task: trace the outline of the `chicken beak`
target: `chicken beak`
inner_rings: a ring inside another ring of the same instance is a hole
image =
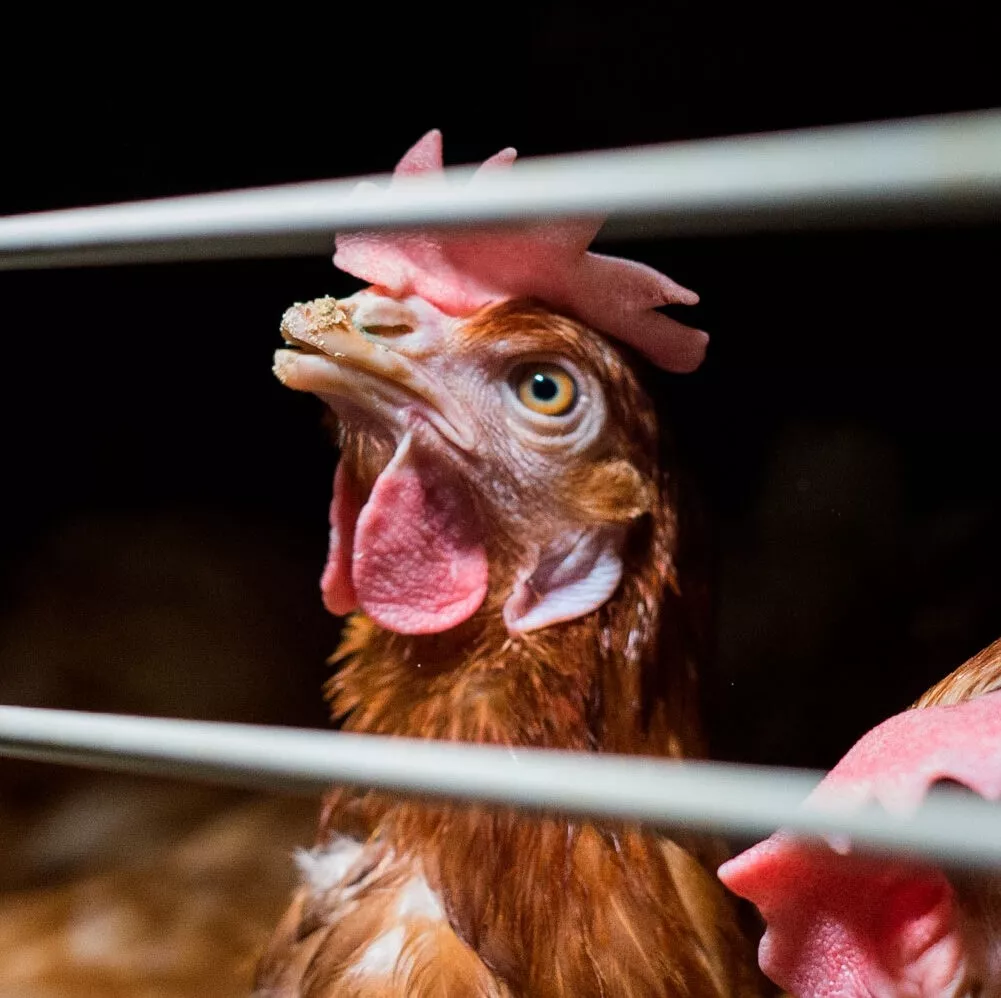
[[[415,416],[427,422],[452,444],[463,451],[471,451],[476,443],[472,422],[448,391],[425,373],[416,363],[400,351],[365,336],[352,322],[349,307],[342,307],[335,299],[326,298],[288,309],[281,320],[281,336],[292,348],[275,351],[274,372],[281,382],[292,389],[316,394],[336,412],[344,408],[360,410],[385,425],[404,432],[409,429]]]

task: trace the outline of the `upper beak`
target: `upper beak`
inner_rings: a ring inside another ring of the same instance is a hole
[[[287,387],[316,394],[336,409],[338,401],[344,401],[402,429],[407,412],[415,409],[448,440],[462,450],[470,451],[476,442],[471,422],[451,395],[401,352],[364,336],[352,323],[349,308],[342,307],[334,298],[324,298],[287,309],[281,321],[281,336],[295,349],[281,349],[275,352],[274,373]]]

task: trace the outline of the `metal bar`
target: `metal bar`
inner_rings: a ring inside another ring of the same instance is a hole
[[[0,707],[0,755],[144,774],[189,778],[288,792],[317,793],[336,783],[442,798],[452,798],[602,819],[633,820],[659,826],[758,837],[783,827],[807,836],[848,835],[860,845],[888,853],[915,855],[965,865],[1001,866],[1001,808],[965,795],[932,795],[915,817],[906,820],[873,808],[853,813],[818,812],[802,808],[802,802],[822,773],[698,762],[677,762],[637,757],[478,746],[298,729],[97,714],[33,708]]]
[[[0,270],[253,256],[302,255],[331,252],[333,232],[411,226],[483,224],[560,216],[613,214],[608,234],[641,236],[716,233],[825,226],[862,227],[889,221],[921,224],[942,219],[998,219],[1001,207],[1001,111],[746,136],[526,160],[513,171],[484,176],[473,186],[434,183],[419,177],[405,179],[394,190],[352,194],[358,180],[337,180],[0,218]],[[470,168],[447,170],[450,180],[467,180]]]

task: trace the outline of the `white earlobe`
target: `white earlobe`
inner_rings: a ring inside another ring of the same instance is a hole
[[[622,525],[604,524],[565,537],[542,552],[534,569],[518,579],[504,607],[503,615],[506,626],[513,633],[525,633],[582,616],[598,608],[611,597],[620,582],[623,570],[621,552],[626,530]]]

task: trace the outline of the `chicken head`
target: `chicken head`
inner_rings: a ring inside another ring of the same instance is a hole
[[[524,300],[488,306],[464,320],[448,315],[418,296],[396,298],[375,287],[339,301],[327,298],[288,309],[281,326],[288,347],[276,353],[275,372],[287,386],[317,394],[340,418],[343,456],[335,477],[329,554],[321,585],[325,606],[337,615],[359,608],[384,628],[406,634],[436,633],[455,627],[482,610],[498,609],[511,633],[523,633],[585,615],[605,602],[620,583],[627,525],[649,510],[659,494],[651,455],[656,451],[656,421],[630,369],[606,342],[577,323]]]

